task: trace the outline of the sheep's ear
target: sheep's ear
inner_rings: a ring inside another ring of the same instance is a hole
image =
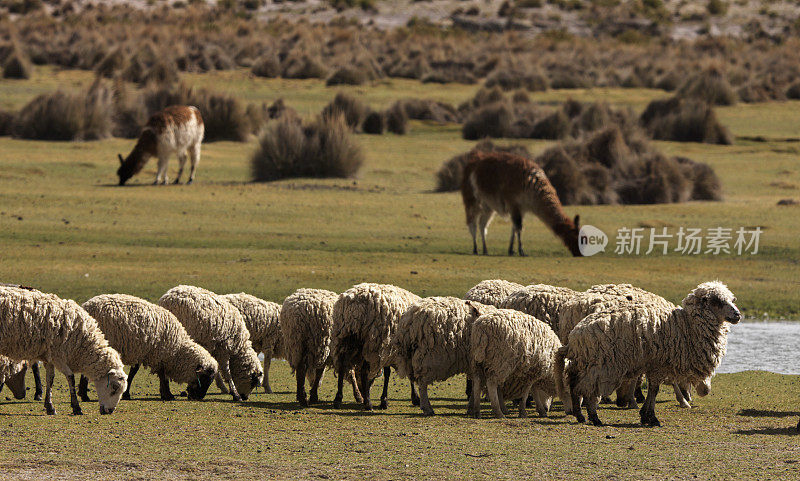
[[[202,364],[198,364],[195,372],[199,374],[204,372],[204,369]]]
[[[122,164],[124,163],[124,159],[122,158],[121,154],[118,154],[118,158],[121,165]]]
[[[577,215],[574,218],[574,225],[577,229],[579,227],[580,217],[581,216]]]

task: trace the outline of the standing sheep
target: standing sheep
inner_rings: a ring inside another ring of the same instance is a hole
[[[52,386],[56,367],[66,375],[69,385],[73,414],[82,414],[75,388],[75,372],[84,373],[92,380],[98,393],[100,414],[109,414],[114,411],[126,387],[127,379],[120,356],[108,343],[95,320],[73,300],[63,300],[54,295],[22,288],[0,287],[0,353],[14,359],[43,360],[46,366],[46,389],[44,403],[47,414],[52,415],[56,413],[52,400]]]
[[[284,342],[286,359],[296,374],[297,400],[302,407],[318,402],[318,388],[324,374],[326,365],[331,364],[330,349],[334,305],[339,297],[335,292],[319,289],[302,288],[296,291],[285,299],[280,314],[280,321]],[[354,397],[361,404],[363,399],[358,389],[354,371],[351,369],[346,375],[352,385]],[[305,384],[306,377],[310,386],[310,397],[306,399]]]
[[[559,333],[558,314],[562,306],[580,294],[570,288],[553,286],[545,284],[536,284],[523,287],[509,294],[497,306],[501,308],[518,310],[534,317],[548,324],[555,333]]]
[[[388,406],[388,387],[391,370],[390,363],[393,357],[391,340],[396,333],[398,321],[405,310],[420,298],[413,293],[392,285],[363,283],[355,286],[341,294],[334,305],[331,350],[334,366],[339,375],[334,407],[341,407],[344,375],[353,368],[360,371],[360,388],[365,409],[371,410],[370,387],[379,373],[383,370],[384,382],[380,408],[385,410]],[[412,402],[416,405],[419,401],[412,382]]]
[[[27,361],[17,361],[4,356],[0,355],[0,392],[6,384],[11,392],[15,399],[24,399],[26,394],[25,381],[25,375],[27,371]]]
[[[563,373],[565,358],[571,361],[566,371],[572,396],[573,412],[579,422],[585,421],[577,401],[579,395],[585,399],[589,420],[595,425],[603,425],[597,415],[597,398],[609,394],[624,382],[634,380],[643,374],[647,377],[648,394],[640,413],[642,425],[655,426],[660,425],[654,411],[656,397],[661,383],[668,378],[675,382],[701,386],[713,373],[725,354],[729,323],[738,323],[741,317],[733,295],[724,284],[716,281],[699,284],[682,302],[682,306],[671,308],[650,303],[621,306],[617,309],[591,314],[579,323],[570,334],[567,343],[558,353],[556,369]],[[556,382],[563,383],[563,378],[559,375]],[[704,394],[702,387],[697,393]]]
[[[395,355],[394,362],[399,376],[408,378],[419,386],[420,406],[424,414],[428,416],[434,415],[428,396],[428,385],[437,381],[443,381],[457,374],[467,373],[468,384],[472,381],[469,356],[471,326],[478,317],[496,308],[473,301],[466,301],[453,297],[432,297],[423,299],[409,307],[400,319],[396,335],[393,341]]]
[[[510,294],[524,287],[520,284],[500,279],[493,279],[491,280],[485,280],[480,282],[471,288],[466,294],[464,299],[479,302],[483,304],[497,306]]]
[[[562,391],[556,389],[564,383],[555,381],[555,354],[562,345],[550,327],[532,316],[511,309],[498,309],[481,316],[474,322],[471,330],[470,351],[473,389],[468,413],[478,418],[480,414],[480,396],[483,386],[487,389],[495,416],[502,419],[507,412],[503,398],[519,398],[519,416],[526,417],[527,398],[534,389],[538,414],[546,416],[552,396],[558,394],[562,398]]]
[[[211,353],[218,363],[219,371],[228,385],[234,401],[246,400],[253,388],[261,384],[263,370],[257,355],[252,347],[250,336],[241,313],[228,301],[210,291],[193,286],[179,285],[169,290],[159,299],[158,304],[173,313],[193,339]]]
[[[272,358],[284,359],[283,337],[279,321],[281,306],[273,302],[269,302],[245,293],[229,294],[221,296],[237,308],[242,315],[250,335],[253,348],[257,353],[264,353],[264,371],[263,386],[266,392],[271,394],[273,392],[269,383],[269,371]],[[218,376],[218,385],[221,378]]]
[[[130,391],[133,379],[141,364],[151,368],[160,380],[160,398],[165,401],[175,400],[169,388],[169,380],[187,384],[188,399],[203,399],[218,369],[217,361],[201,346],[193,341],[176,317],[166,309],[139,298],[123,294],[96,295],[81,306],[96,320],[111,346],[119,352],[124,363],[132,366],[129,373],[127,388],[123,394],[123,399],[130,399]],[[82,376],[79,392],[86,396],[86,378]]]

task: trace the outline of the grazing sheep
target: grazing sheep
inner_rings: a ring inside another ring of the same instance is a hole
[[[424,414],[429,416],[434,414],[428,395],[428,385],[437,381],[443,381],[459,373],[467,373],[469,382],[471,377],[469,354],[471,326],[478,317],[497,308],[474,301],[466,301],[453,297],[431,297],[422,299],[408,308],[399,320],[397,334],[392,341],[395,354],[394,364],[400,377],[407,377],[419,386],[420,406]]]
[[[479,302],[483,304],[497,306],[510,294],[524,287],[520,284],[500,279],[493,279],[491,280],[485,280],[480,282],[471,288],[466,294],[464,299]]]
[[[383,370],[384,382],[380,408],[385,410],[388,406],[388,387],[391,370],[390,364],[393,357],[391,338],[396,334],[398,321],[405,310],[413,303],[419,301],[420,297],[408,291],[392,285],[363,283],[355,286],[341,294],[334,305],[331,350],[335,370],[339,373],[337,392],[334,402],[335,407],[341,407],[344,375],[353,368],[360,371],[360,388],[365,409],[371,410],[370,387],[379,373]],[[419,400],[412,384],[412,403],[417,404]]]
[[[193,286],[179,285],[169,290],[159,299],[158,304],[173,313],[194,340],[210,352],[217,361],[224,380],[227,384],[234,401],[246,400],[253,388],[261,384],[263,370],[257,355],[252,347],[250,336],[241,313],[229,302],[213,292]]]
[[[564,372],[564,359],[571,360],[566,371],[572,396],[573,412],[579,422],[585,422],[578,403],[578,396],[584,396],[589,419],[595,425],[603,425],[597,415],[597,399],[602,395],[607,395],[626,381],[634,380],[643,374],[647,377],[648,394],[640,413],[642,425],[655,426],[660,425],[654,411],[656,397],[661,383],[668,378],[674,382],[703,385],[714,372],[725,353],[729,328],[728,323],[737,323],[741,317],[733,295],[724,284],[716,281],[699,284],[682,302],[682,306],[673,308],[652,303],[636,303],[589,315],[577,325],[569,335],[567,344],[557,353],[557,371]],[[697,392],[702,395],[706,390],[701,387]],[[563,383],[563,377],[557,376],[557,382]]]
[[[297,388],[297,401],[303,406],[318,402],[318,388],[327,365],[332,365],[330,354],[331,333],[333,322],[333,308],[339,296],[337,293],[327,290],[302,288],[296,291],[285,299],[280,312],[280,326],[283,334],[286,359],[296,374]],[[347,380],[352,384],[354,397],[361,404],[363,399],[359,391],[353,369],[347,373]],[[306,399],[305,384],[306,377],[310,386],[310,397]]]
[[[96,295],[81,306],[96,320],[111,346],[119,352],[124,364],[131,365],[127,388],[123,394],[123,399],[130,399],[130,391],[133,379],[141,364],[151,368],[160,380],[160,398],[165,401],[175,400],[169,388],[169,380],[187,384],[188,399],[203,399],[218,369],[217,361],[201,346],[193,340],[175,316],[168,310],[140,298],[123,294]],[[86,396],[86,378],[82,376],[79,390]]]
[[[568,288],[553,286],[545,284],[536,284],[523,287],[506,296],[497,306],[501,308],[517,310],[533,316],[549,325],[555,333],[559,334],[558,315],[559,311],[565,303],[575,298],[579,293]]]
[[[477,418],[480,414],[480,396],[482,388],[486,388],[496,417],[503,418],[507,411],[503,398],[520,398],[519,406],[519,417],[527,417],[526,408],[529,393],[534,389],[538,414],[546,416],[552,397],[557,394],[561,397],[561,391],[556,389],[564,383],[555,381],[555,354],[562,345],[550,327],[532,316],[510,309],[498,309],[479,317],[472,325],[470,347],[473,392],[467,412]]]
[[[264,354],[264,371],[263,386],[266,392],[271,394],[273,392],[269,383],[269,371],[272,358],[280,359],[284,357],[283,346],[283,337],[279,321],[281,306],[273,302],[269,302],[245,293],[237,294],[227,294],[222,297],[232,303],[241,313],[250,335],[251,342],[255,352]]]
[[[74,301],[61,299],[57,296],[23,288],[0,287],[0,353],[14,359],[43,360],[46,367],[46,390],[44,403],[47,414],[52,415],[56,413],[52,400],[52,386],[56,367],[66,375],[69,385],[73,414],[82,414],[75,388],[74,372],[85,373],[95,385],[99,400],[100,414],[109,414],[114,411],[126,387],[127,379],[120,356],[108,343],[95,320]]]
[[[0,392],[6,384],[11,391],[15,399],[24,399],[26,394],[25,381],[25,375],[27,371],[27,361],[17,361],[4,356],[0,355]]]

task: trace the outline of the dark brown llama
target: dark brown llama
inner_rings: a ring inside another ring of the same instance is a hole
[[[565,215],[556,192],[543,171],[534,161],[515,155],[503,152],[475,152],[465,166],[461,189],[466,215],[466,221],[473,239],[473,253],[477,255],[477,230],[480,230],[483,246],[483,255],[487,254],[485,239],[487,227],[496,212],[503,216],[510,216],[513,223],[508,254],[514,255],[514,240],[516,235],[519,256],[525,256],[521,241],[522,220],[525,212],[532,212],[558,236],[574,256],[581,256],[578,243],[579,215],[573,221]]]
[[[204,134],[204,125],[202,117],[198,109],[192,106],[181,106],[177,105],[168,107],[150,117],[131,153],[124,159],[119,155],[120,166],[117,172],[119,179],[119,185],[124,185],[127,180],[142,170],[151,157],[158,157],[158,170],[154,184],[167,184],[167,167],[168,159],[173,153],[177,155],[179,162],[179,171],[174,183],[178,184],[183,171],[187,156],[191,157],[191,170],[187,184],[191,184],[194,180],[195,170],[200,158],[200,147]]]

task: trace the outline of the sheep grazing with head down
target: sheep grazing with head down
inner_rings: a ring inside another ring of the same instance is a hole
[[[585,422],[577,397],[583,396],[590,421],[595,425],[603,425],[597,415],[597,401],[600,396],[609,394],[625,382],[637,379],[642,374],[646,375],[648,386],[647,398],[640,412],[642,424],[648,426],[661,425],[655,415],[655,400],[660,385],[665,379],[697,386],[705,383],[713,374],[725,354],[729,323],[737,323],[741,317],[732,293],[723,283],[716,281],[699,284],[682,302],[682,306],[672,308],[651,303],[636,303],[589,315],[576,326],[570,334],[566,345],[559,350],[556,361],[558,371],[563,372],[565,359],[571,361],[566,371],[573,403],[573,413],[579,422]],[[557,381],[562,382],[563,376],[556,376]],[[704,394],[702,387],[697,393]]]
[[[253,389],[262,383],[263,369],[257,355],[252,347],[250,336],[241,313],[228,301],[213,292],[194,286],[179,285],[169,290],[159,299],[158,304],[173,313],[193,339],[207,350],[218,361],[219,371],[228,386],[234,401],[246,400]]]
[[[25,379],[25,375],[27,371],[27,361],[17,361],[4,356],[0,355],[0,392],[6,384],[11,391],[15,399],[24,399],[26,394]]]
[[[400,319],[396,335],[393,340],[395,356],[393,363],[400,377],[407,377],[419,386],[420,406],[424,414],[429,416],[434,414],[428,395],[428,385],[438,381],[443,381],[457,374],[466,373],[471,382],[471,374],[469,357],[471,328],[474,321],[480,316],[497,308],[474,301],[466,301],[453,297],[431,297],[422,299],[408,308]]]
[[[123,399],[130,399],[130,391],[133,379],[141,364],[151,368],[160,380],[160,398],[165,401],[174,400],[174,395],[170,392],[169,380],[187,384],[188,399],[203,399],[218,369],[218,364],[208,351],[194,341],[174,315],[166,309],[134,296],[121,294],[96,295],[81,306],[94,317],[109,342],[120,354],[124,363],[132,366],[129,372],[127,388],[123,394]],[[86,401],[86,378],[82,376],[79,393]]]
[[[95,320],[74,301],[61,299],[54,295],[24,288],[0,287],[0,353],[14,359],[43,360],[46,365],[46,389],[44,403],[47,414],[51,415],[56,413],[52,400],[52,386],[56,367],[65,374],[69,384],[73,414],[82,414],[76,392],[74,372],[83,373],[94,383],[98,394],[100,414],[109,414],[114,411],[126,387],[127,379],[120,356],[109,344]]]
[[[280,325],[283,333],[286,359],[296,374],[297,388],[297,400],[302,407],[318,402],[318,391],[326,366],[332,365],[330,354],[331,333],[333,322],[333,309],[339,295],[334,292],[326,290],[301,288],[286,298],[282,306],[280,316]],[[352,384],[354,397],[358,403],[362,403],[363,399],[358,389],[354,371],[352,369],[346,374],[348,381]],[[305,383],[307,377],[310,387],[310,395],[306,398]]]
[[[562,383],[555,382],[555,354],[562,345],[550,327],[532,316],[510,309],[498,309],[478,317],[471,326],[470,351],[473,391],[467,413],[475,417],[480,416],[480,395],[483,388],[487,390],[495,416],[502,419],[507,412],[504,398],[519,399],[519,417],[527,417],[526,408],[528,396],[533,390],[538,412],[541,416],[546,416],[553,396],[557,394],[561,397],[561,391],[557,389]]]
[[[388,406],[388,387],[393,355],[392,338],[396,335],[398,321],[405,310],[412,304],[420,300],[419,296],[393,285],[363,283],[355,286],[341,294],[334,305],[331,350],[334,366],[339,376],[337,391],[333,406],[341,407],[344,375],[353,368],[360,372],[360,389],[365,410],[371,410],[370,387],[379,373],[383,370],[384,382],[380,408],[385,410]],[[412,384],[412,403],[417,404],[419,400]]]
[[[275,358],[280,359],[284,358],[283,345],[283,337],[279,321],[281,306],[277,303],[266,301],[246,293],[228,294],[221,296],[237,308],[242,315],[250,335],[253,348],[257,353],[264,353],[264,371],[263,386],[268,394],[273,392],[269,383],[269,372],[271,360]],[[218,375],[218,385],[221,385],[221,379]]]
[[[483,304],[497,306],[510,294],[524,287],[520,284],[500,279],[483,280],[471,288],[466,294],[464,299],[479,302]]]

